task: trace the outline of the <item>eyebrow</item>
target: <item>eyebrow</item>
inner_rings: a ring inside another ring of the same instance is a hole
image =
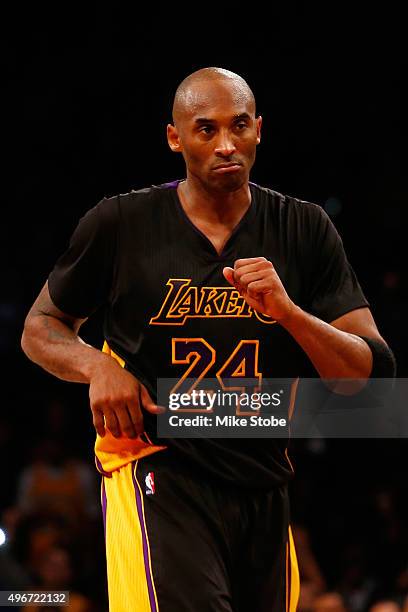
[[[199,124],[197,125],[204,124],[209,124],[207,123],[213,124],[217,122],[213,119],[211,119],[203,117],[199,117],[195,119],[194,123]],[[244,119],[249,119],[251,118],[249,114],[245,112],[244,113],[238,114],[233,116],[231,120],[236,121]]]

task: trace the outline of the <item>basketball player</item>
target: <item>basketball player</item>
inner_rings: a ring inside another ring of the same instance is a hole
[[[358,379],[363,385],[370,376],[388,376],[393,369],[392,355],[378,330],[335,228],[320,206],[298,200],[248,182],[261,136],[261,117],[256,115],[254,95],[241,76],[220,68],[204,68],[190,75],[180,84],[174,97],[173,122],[166,130],[171,150],[184,156],[187,178],[102,200],[81,219],[64,254],[60,257],[27,317],[21,345],[28,357],[62,380],[89,383],[90,403],[97,436],[95,448],[98,468],[103,475],[102,496],[105,523],[110,611],[115,612],[270,612],[295,611],[299,588],[296,558],[290,530],[287,484],[293,473],[284,439],[158,439],[156,432],[157,412],[156,385],[159,378],[259,376],[289,378],[316,372],[324,379]],[[103,352],[82,342],[78,334],[81,325],[101,305],[105,310]]]

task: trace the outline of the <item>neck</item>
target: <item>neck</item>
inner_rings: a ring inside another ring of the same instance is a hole
[[[245,183],[237,189],[233,191],[211,191],[207,189],[200,183],[190,177],[178,185],[178,194],[182,205],[185,211],[189,216],[193,216],[209,222],[234,225],[243,215],[249,207],[251,203],[251,194],[248,182]]]

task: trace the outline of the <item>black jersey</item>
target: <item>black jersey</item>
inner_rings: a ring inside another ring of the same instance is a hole
[[[200,376],[205,369],[205,377],[214,378],[233,355],[243,351],[256,357],[256,369],[265,378],[288,378],[311,375],[314,371],[306,355],[287,331],[268,317],[251,309],[233,286],[229,286],[222,273],[224,266],[232,266],[237,259],[263,256],[272,262],[290,298],[305,311],[329,323],[351,310],[368,305],[344,251],[341,239],[329,218],[320,206],[289,197],[251,183],[251,204],[219,255],[202,232],[189,220],[178,200],[177,181],[102,200],[81,219],[71,239],[69,247],[57,262],[49,277],[49,289],[52,300],[62,311],[77,317],[87,317],[99,307],[104,307],[104,335],[109,346],[155,397],[157,378],[183,379],[189,366],[184,358],[192,349],[203,357],[189,373],[190,377]],[[266,487],[288,480],[292,472],[284,440],[262,439],[157,439],[155,417],[146,411],[144,417],[146,430],[155,444],[162,443],[199,468],[236,483]]]

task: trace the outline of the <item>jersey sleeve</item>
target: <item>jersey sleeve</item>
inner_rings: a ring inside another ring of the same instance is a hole
[[[352,310],[363,307],[370,306],[361,288],[354,271],[347,258],[342,241],[334,225],[325,211],[318,205],[308,203],[307,235],[309,239],[307,253],[303,253],[308,266],[307,301],[309,313],[325,321],[330,322]]]
[[[81,218],[71,237],[68,248],[58,259],[48,278],[48,285],[51,299],[58,308],[69,315],[80,318],[86,318],[100,306],[107,301],[111,288],[113,275],[115,254],[117,205],[116,198],[104,198]]]

